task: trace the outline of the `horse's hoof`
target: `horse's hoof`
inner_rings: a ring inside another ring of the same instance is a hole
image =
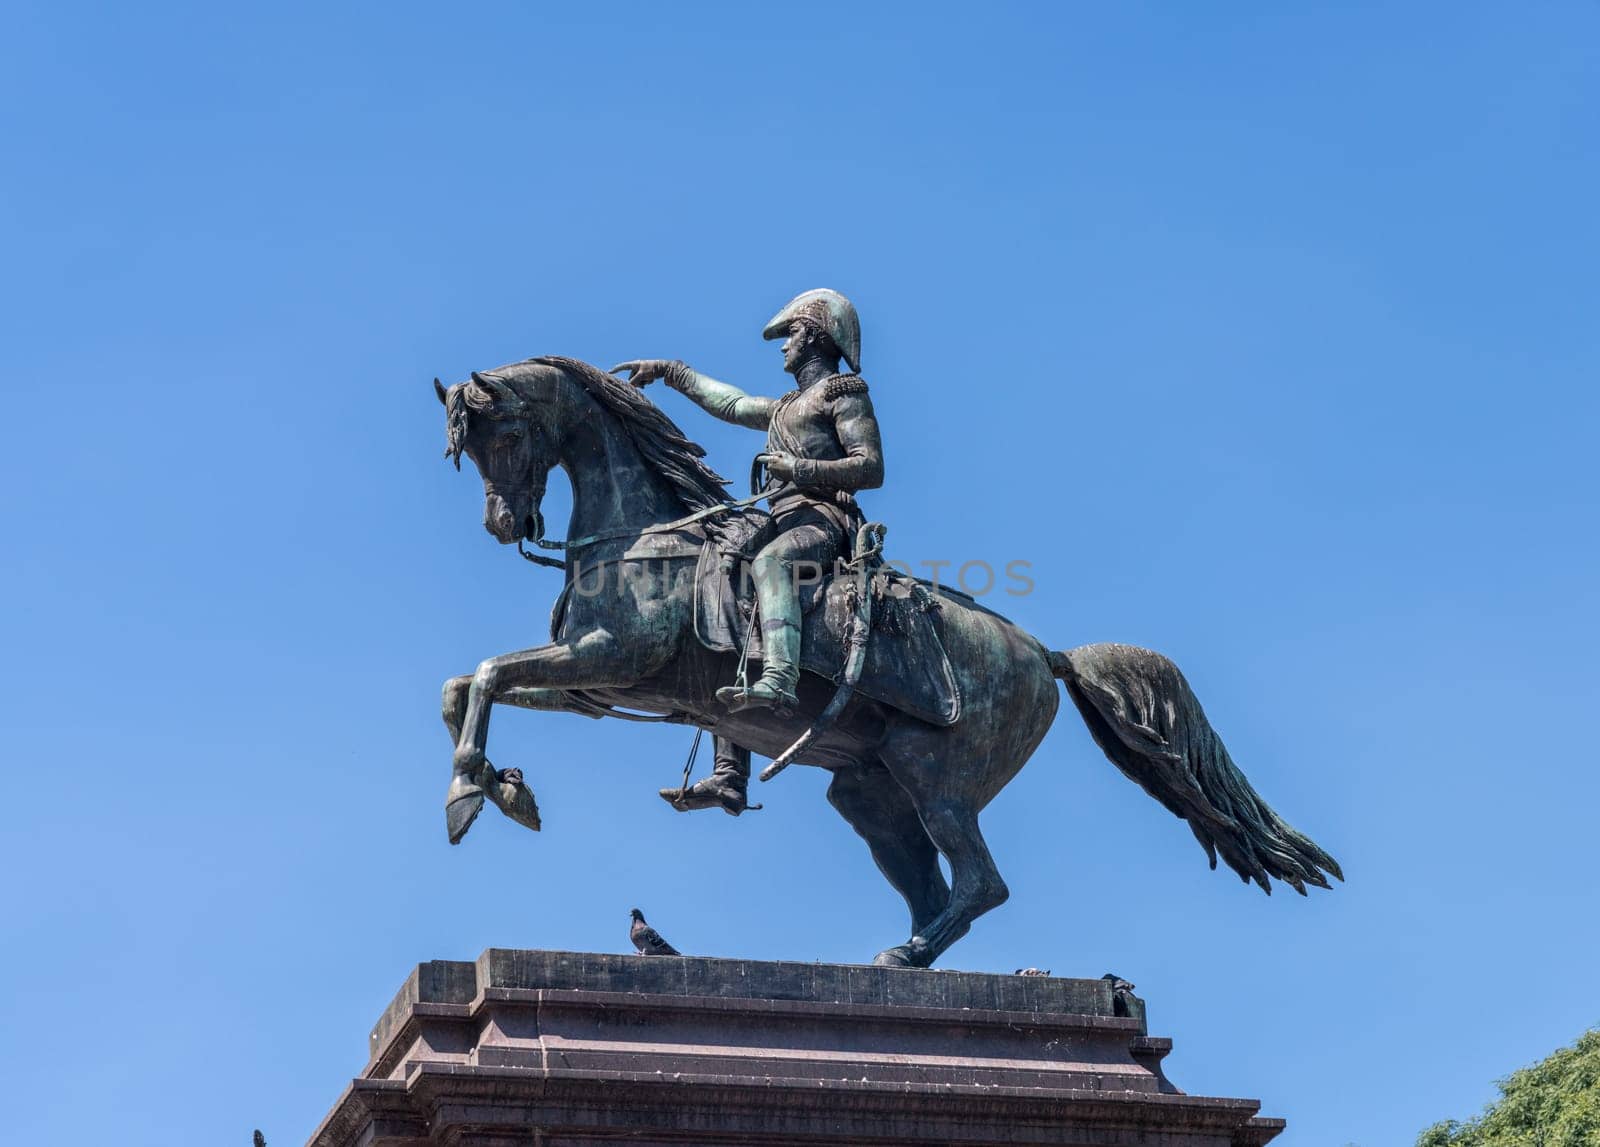
[[[484,804],[484,795],[481,790],[447,799],[446,810],[447,830],[449,841],[452,845],[459,844],[476,819]]]
[[[873,964],[877,966],[920,968],[926,968],[932,963],[933,954],[927,942],[918,937],[914,937],[906,943],[879,953],[874,959]]]
[[[494,775],[486,785],[486,793],[499,810],[510,819],[533,831],[540,831],[542,826],[539,809],[531,789],[522,781],[521,769],[507,769]]]

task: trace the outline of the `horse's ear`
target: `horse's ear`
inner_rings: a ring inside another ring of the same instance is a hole
[[[472,372],[471,377],[474,384],[493,398],[495,402],[514,407],[518,401],[516,394],[502,381],[493,377],[477,372]]]
[[[433,386],[441,404],[448,405],[447,394],[446,388],[442,384],[436,376],[433,381]]]

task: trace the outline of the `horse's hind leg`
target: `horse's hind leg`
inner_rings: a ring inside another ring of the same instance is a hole
[[[983,777],[991,770],[991,762],[941,761],[922,755],[913,758],[885,755],[891,772],[908,793],[928,837],[950,864],[952,888],[948,903],[930,923],[917,927],[913,936],[904,944],[880,953],[874,963],[925,968],[968,931],[978,917],[1003,903],[1010,896],[979,828],[977,803],[972,793],[960,791],[966,786],[949,784],[947,779],[964,775]]]
[[[855,767],[835,770],[827,794],[828,800],[866,843],[880,871],[906,902],[912,918],[912,931],[918,934],[946,908],[951,892],[939,867],[938,852],[925,829],[908,794],[883,765],[875,761]]]

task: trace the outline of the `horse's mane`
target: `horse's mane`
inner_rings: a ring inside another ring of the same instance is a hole
[[[696,510],[728,501],[727,480],[704,464],[705,449],[685,436],[679,427],[636,386],[580,360],[558,356],[542,356],[488,373],[516,389],[516,367],[535,365],[552,366],[572,376],[603,409],[615,416],[648,464],[667,481],[687,509]]]

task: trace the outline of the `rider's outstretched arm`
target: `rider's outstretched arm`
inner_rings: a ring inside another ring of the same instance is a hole
[[[611,369],[613,374],[627,373],[633,386],[643,387],[658,379],[664,380],[670,387],[685,394],[705,410],[720,419],[754,429],[767,429],[778,400],[750,395],[735,387],[698,373],[679,360],[641,359],[622,363]]]
[[[699,373],[681,362],[674,362],[663,378],[667,385],[683,393],[709,413],[722,420],[754,429],[767,429],[776,400],[769,397],[750,395],[736,387]]]

